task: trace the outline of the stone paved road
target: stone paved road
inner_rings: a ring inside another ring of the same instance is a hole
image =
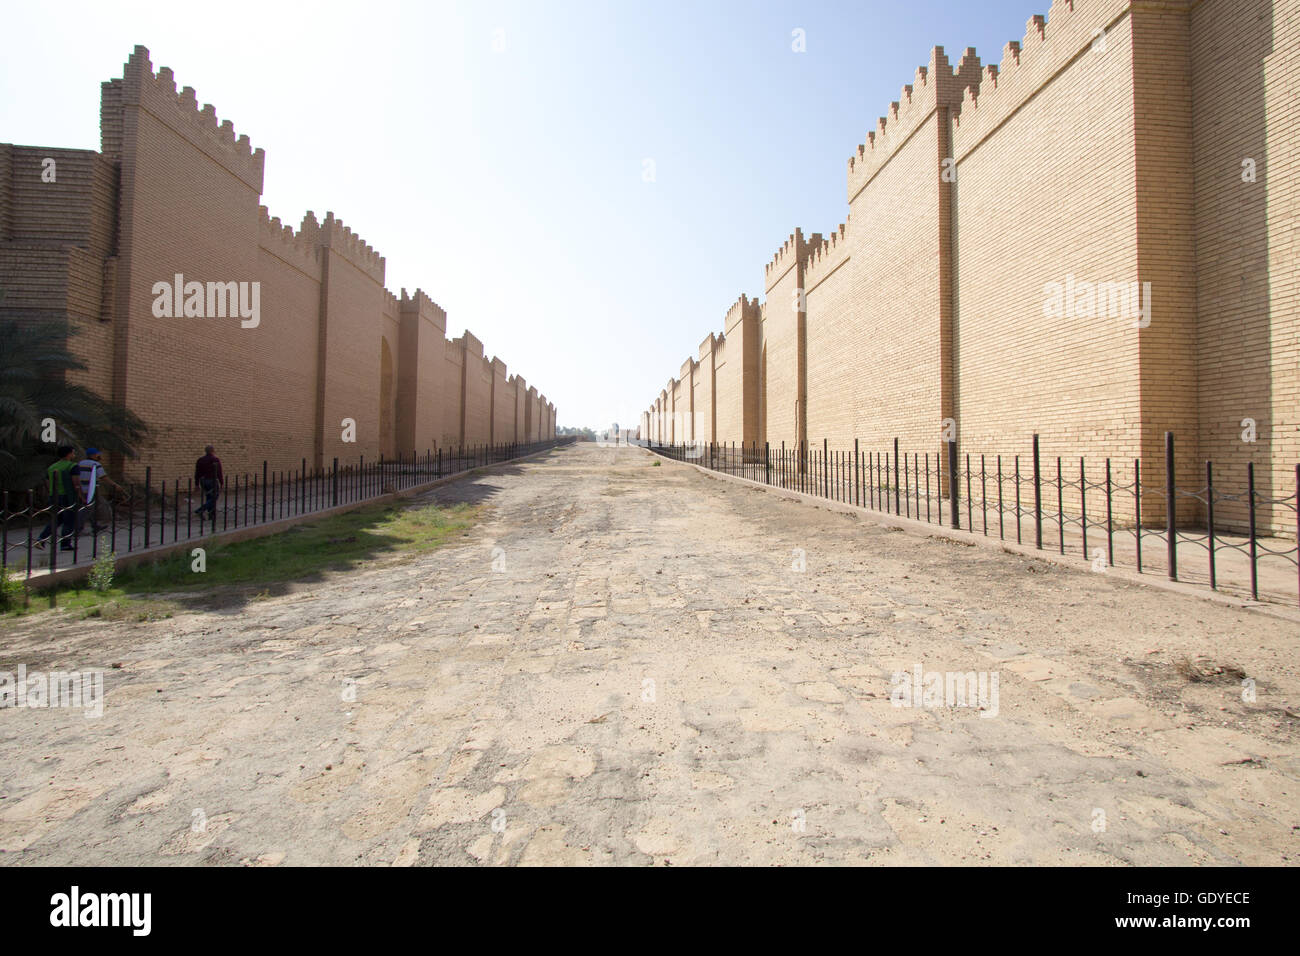
[[[458,544],[408,561],[366,567],[273,596],[148,624],[94,624],[47,616],[0,632],[0,670],[110,667],[102,718],[67,710],[0,709],[0,863],[405,864],[1230,863],[1290,864],[1300,856],[1300,761],[1295,744],[1300,688],[1294,623],[992,551],[925,539],[713,479],[637,450],[579,445],[436,490],[439,499],[482,501],[486,520]],[[919,666],[926,672],[997,672],[998,695],[986,709],[893,707],[890,675]],[[1239,670],[1256,680],[1256,701],[1243,702]]]

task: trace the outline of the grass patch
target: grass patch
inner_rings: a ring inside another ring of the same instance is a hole
[[[375,560],[394,559],[435,549],[452,539],[466,536],[478,518],[481,508],[467,504],[402,506],[389,504],[367,507],[305,523],[272,535],[226,544],[195,538],[185,552],[119,570],[104,591],[91,588],[85,582],[54,588],[56,605],[65,609],[83,611],[83,616],[111,620],[158,620],[183,609],[185,601],[202,603],[218,596],[212,592],[259,589],[243,599],[267,598],[286,589],[276,585],[321,578],[325,572],[344,571]],[[0,620],[48,609],[50,591],[32,592],[30,607],[12,606],[0,614]],[[195,548],[204,548],[202,573],[196,570]]]

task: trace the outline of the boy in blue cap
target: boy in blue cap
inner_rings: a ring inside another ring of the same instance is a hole
[[[84,524],[85,518],[90,515],[92,536],[97,536],[99,532],[108,522],[109,506],[105,495],[100,493],[99,488],[105,484],[122,491],[120,485],[108,478],[99,449],[92,447],[87,447],[84,457],[76,466],[85,505],[79,512],[77,526],[78,534]]]

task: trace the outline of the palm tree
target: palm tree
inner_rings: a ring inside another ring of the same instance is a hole
[[[118,452],[135,458],[135,446],[148,431],[143,421],[124,407],[105,399],[84,386],[69,383],[67,373],[87,368],[69,349],[69,338],[79,332],[75,325],[58,319],[9,319],[0,319],[0,490],[26,490],[39,484],[51,460],[55,444],[93,445],[107,452]],[[42,441],[48,434],[47,421],[53,419],[56,443]]]

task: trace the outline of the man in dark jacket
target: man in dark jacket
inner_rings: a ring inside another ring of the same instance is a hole
[[[194,475],[196,486],[204,493],[204,502],[194,513],[201,516],[206,511],[214,525],[216,521],[215,505],[224,484],[224,477],[220,459],[215,456],[213,446],[207,445],[204,456],[197,460]]]

